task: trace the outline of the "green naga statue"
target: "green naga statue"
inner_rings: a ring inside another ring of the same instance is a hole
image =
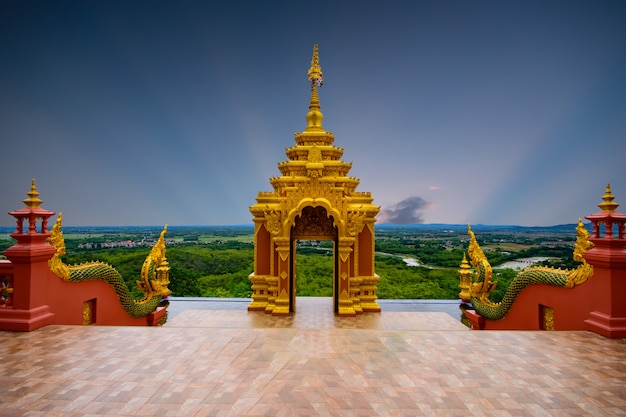
[[[498,283],[492,281],[492,268],[478,243],[474,234],[468,224],[468,232],[470,236],[470,240],[468,252],[471,264],[475,270],[475,274],[469,286],[469,293],[472,306],[477,313],[489,320],[499,320],[504,318],[523,289],[532,284],[543,284],[566,288],[572,288],[583,283],[593,275],[593,267],[587,263],[583,256],[586,251],[594,246],[589,240],[589,234],[579,218],[577,229],[577,237],[572,258],[581,264],[575,269],[570,270],[547,267],[530,267],[522,271],[514,278],[502,299],[498,304],[489,300],[489,296]]]
[[[141,271],[141,280],[137,281],[137,286],[144,294],[143,299],[137,301],[133,299],[126,284],[117,270],[105,262],[95,261],[72,265],[65,265],[60,258],[66,253],[66,249],[63,234],[61,230],[62,214],[60,213],[48,239],[49,243],[56,248],[56,253],[49,261],[49,267],[56,276],[68,282],[78,282],[90,280],[99,280],[106,281],[115,291],[125,312],[131,317],[138,318],[146,316],[154,311],[158,306],[167,306],[167,301],[163,299],[170,294],[169,286],[169,266],[165,254],[165,245],[164,236],[167,229],[167,224],[163,229],[157,242],[143,263]]]

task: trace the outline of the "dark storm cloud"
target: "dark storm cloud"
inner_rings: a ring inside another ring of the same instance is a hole
[[[386,208],[381,211],[381,218],[383,222],[398,224],[417,224],[424,223],[424,219],[422,214],[422,210],[428,207],[428,202],[418,196],[412,196],[395,204],[389,208]]]

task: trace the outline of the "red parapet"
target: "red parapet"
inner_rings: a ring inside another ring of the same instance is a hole
[[[50,324],[88,324],[146,326],[160,325],[166,318],[166,308],[160,306],[143,316],[135,311],[126,311],[122,305],[120,297],[112,285],[96,277],[95,279],[73,282],[58,276],[52,272],[49,261],[58,255],[57,248],[51,245],[48,240],[53,236],[48,229],[48,219],[56,213],[43,209],[33,179],[28,199],[23,200],[25,207],[8,213],[16,218],[16,231],[10,235],[17,242],[3,253],[8,260],[0,260],[0,331],[32,331]],[[167,275],[169,270],[165,258],[157,268],[157,273],[164,276],[164,285],[169,282]],[[152,295],[153,303],[160,300],[170,292],[164,287],[156,300],[157,295]],[[165,249],[163,244],[163,259]]]
[[[588,239],[594,246],[583,252],[582,257],[592,268],[592,275],[578,285],[570,286],[557,286],[542,284],[529,285],[521,291],[503,318],[490,320],[478,314],[476,310],[468,308],[464,315],[474,330],[588,330],[609,338],[626,338],[626,304],[623,299],[626,291],[626,215],[615,211],[619,205],[614,200],[609,184],[602,198],[603,202],[598,205],[602,211],[585,217],[593,224],[593,231]]]

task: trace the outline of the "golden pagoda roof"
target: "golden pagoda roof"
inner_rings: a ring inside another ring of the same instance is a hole
[[[323,118],[317,89],[322,85],[323,81],[321,67],[319,63],[319,54],[318,45],[315,43],[310,67],[307,73],[311,88],[311,97],[309,105],[309,111],[306,116],[307,126],[303,133],[295,132],[295,139],[296,145],[286,150],[287,160],[278,164],[282,176],[273,178],[270,181],[275,189],[282,189],[301,183],[306,182],[313,177],[323,182],[332,183],[336,186],[347,187],[347,192],[352,192],[358,184],[358,179],[347,176],[352,165],[341,160],[343,149],[333,145],[335,135],[323,129],[322,124]]]
[[[295,145],[285,150],[287,160],[277,164],[281,175],[269,179],[274,192],[260,192],[257,198],[257,204],[251,207],[251,211],[260,213],[272,205],[284,203],[288,200],[292,202],[302,198],[323,198],[344,204],[356,204],[368,206],[367,212],[377,213],[379,208],[373,205],[371,194],[355,191],[360,182],[357,178],[348,176],[353,164],[342,160],[344,149],[334,145],[334,134],[323,129],[323,116],[319,99],[318,88],[323,84],[322,71],[319,61],[319,52],[317,43],[314,47],[310,68],[307,73],[308,79],[311,84],[311,96],[309,104],[309,110],[306,116],[307,125],[303,132],[294,133]]]
[[[39,197],[38,199],[39,193],[36,188],[36,181],[33,177],[30,190],[27,194],[29,198],[22,200],[26,208],[39,208],[43,202]]]
[[[619,204],[613,201],[615,198],[611,190],[610,183],[608,183],[606,188],[605,193],[602,197],[603,202],[597,205],[603,212],[615,212]]]

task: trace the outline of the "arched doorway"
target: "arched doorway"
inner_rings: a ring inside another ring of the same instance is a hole
[[[311,99],[306,117],[307,127],[303,132],[295,134],[295,146],[286,149],[287,160],[277,165],[282,175],[269,179],[274,191],[258,193],[255,204],[250,207],[255,227],[254,270],[249,279],[252,283],[252,301],[248,307],[249,311],[262,311],[274,315],[287,315],[296,311],[297,266],[295,262],[296,243],[300,239],[333,240],[333,292],[335,312],[341,316],[352,316],[365,312],[380,312],[375,292],[379,278],[374,271],[374,225],[379,208],[373,204],[371,193],[356,191],[359,180],[348,175],[352,165],[341,160],[343,149],[333,145],[334,135],[322,128],[322,116],[317,89],[321,82],[321,72],[316,44],[308,73],[311,83]]]
[[[297,267],[296,260],[297,242],[300,240],[317,240],[315,241],[330,240],[333,242],[333,272],[332,277],[333,299],[334,312],[338,314],[339,308],[339,297],[338,290],[339,286],[337,249],[338,245],[338,228],[334,225],[334,221],[333,217],[328,215],[325,208],[321,206],[305,206],[301,214],[295,217],[293,226],[290,231],[291,250],[290,257],[290,299],[289,312],[296,312],[297,288]]]

